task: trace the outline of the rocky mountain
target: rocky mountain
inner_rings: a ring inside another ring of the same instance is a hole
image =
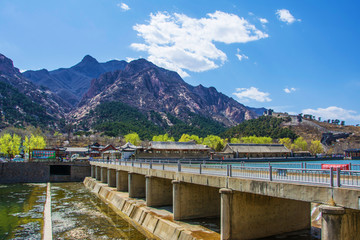
[[[88,55],[86,55],[81,62],[69,68],[62,68],[51,71],[45,69],[34,71],[30,70],[23,73],[23,75],[32,82],[40,86],[44,86],[56,93],[64,100],[73,106],[77,104],[82,97],[84,93],[88,91],[92,79],[99,77],[102,73],[111,72],[124,69],[128,62],[114,60],[103,63],[99,63],[96,59]]]
[[[11,60],[0,53],[0,81],[1,85],[0,98],[0,107],[2,118],[2,122],[5,122],[11,119],[15,121],[22,120],[29,123],[29,121],[33,123],[50,120],[51,119],[56,119],[63,118],[65,113],[69,112],[71,108],[69,104],[57,96],[56,94],[45,88],[40,88],[22,76],[18,69],[14,67],[12,60]]]
[[[118,101],[138,109],[143,112],[155,111],[165,118],[167,113],[171,114],[182,120],[187,120],[192,113],[207,117],[222,123],[226,126],[233,126],[245,120],[256,118],[258,114],[231,98],[219,92],[213,87],[208,88],[201,85],[195,87],[188,84],[175,72],[158,67],[144,59],[140,59],[131,62],[122,70],[103,74],[97,78],[92,80],[89,90],[85,93],[78,106],[78,108],[71,112],[71,115],[77,122],[87,117],[90,111],[103,102]],[[167,121],[171,125],[172,121]]]

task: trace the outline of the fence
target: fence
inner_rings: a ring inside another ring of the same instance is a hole
[[[240,178],[259,179],[272,181],[318,185],[325,185],[333,187],[360,187],[360,164],[353,164],[350,169],[357,169],[355,170],[340,170],[339,168],[321,169],[321,164],[311,164],[307,163],[293,164],[289,164],[290,167],[283,167],[284,163],[279,167],[280,164],[269,164],[265,167],[260,164],[254,164],[259,166],[249,166],[245,163],[241,163],[236,165],[228,164],[224,164],[220,162],[216,163],[206,163],[205,161],[181,162],[180,160],[176,162],[169,160],[162,161],[158,160],[153,161],[149,160],[130,160],[126,161],[120,160],[108,160],[98,159],[92,161],[105,163],[151,169],[200,174],[222,176]]]

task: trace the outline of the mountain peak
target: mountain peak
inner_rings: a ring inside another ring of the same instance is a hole
[[[82,60],[80,63],[93,64],[97,64],[99,63],[96,59],[89,55],[86,55]]]
[[[2,54],[0,52],[0,72],[2,72],[6,74],[14,74],[19,73],[19,70],[13,66],[13,61]]]

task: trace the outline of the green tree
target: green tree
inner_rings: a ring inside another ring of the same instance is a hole
[[[170,142],[174,142],[176,140],[172,137],[169,137],[168,134],[163,134],[165,135],[161,135],[153,136],[152,141],[157,141],[168,142],[166,141]]]
[[[279,143],[284,145],[286,148],[291,149],[292,142],[290,138],[281,138],[280,140],[279,138]]]
[[[310,148],[310,152],[314,155],[322,153],[324,151],[320,141],[318,140],[312,140],[311,143]]]
[[[203,139],[196,135],[191,135],[191,136],[188,134],[183,134],[179,140],[179,142],[185,142],[194,141],[198,144],[201,144],[203,141]]]
[[[135,133],[130,133],[124,136],[124,138],[126,142],[129,142],[135,145],[139,145],[141,142],[140,138],[138,134],[134,132]]]
[[[235,143],[241,143],[240,139],[238,138],[231,138],[230,140],[230,144],[231,143],[237,144]]]
[[[9,134],[4,134],[0,139],[0,152],[11,157],[20,153],[21,142],[21,138],[19,135],[15,134],[12,135],[12,136]]]
[[[46,142],[43,136],[37,136],[31,135],[31,137],[25,136],[24,142],[23,143],[24,151],[28,152],[27,153],[31,152],[31,150],[36,149],[44,149],[46,146]]]
[[[221,151],[224,147],[224,140],[222,139],[218,136],[212,135],[208,135],[207,137],[203,139],[203,144],[208,146],[213,149],[217,151]]]
[[[5,135],[1,136],[0,141],[0,152],[6,155],[10,155],[11,149],[11,144],[12,138],[10,134],[3,134]]]
[[[293,142],[291,149],[292,147],[292,150],[302,151],[306,151],[308,146],[307,142],[302,138],[304,137],[297,137],[299,138],[295,139],[294,144]]]

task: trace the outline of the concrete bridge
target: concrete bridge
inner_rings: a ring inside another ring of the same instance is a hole
[[[252,239],[311,228],[310,214],[311,203],[325,204],[319,208],[322,213],[322,239],[360,239],[360,191],[357,171],[345,171],[297,169],[250,168],[244,167],[235,168],[229,165],[208,167],[200,164],[195,165],[133,162],[111,163],[91,162],[91,176],[111,187],[116,187],[118,191],[124,191],[129,193],[129,197],[136,198],[145,198],[147,206],[156,207],[173,205],[174,220],[182,220],[206,217],[221,217],[221,239]]]

